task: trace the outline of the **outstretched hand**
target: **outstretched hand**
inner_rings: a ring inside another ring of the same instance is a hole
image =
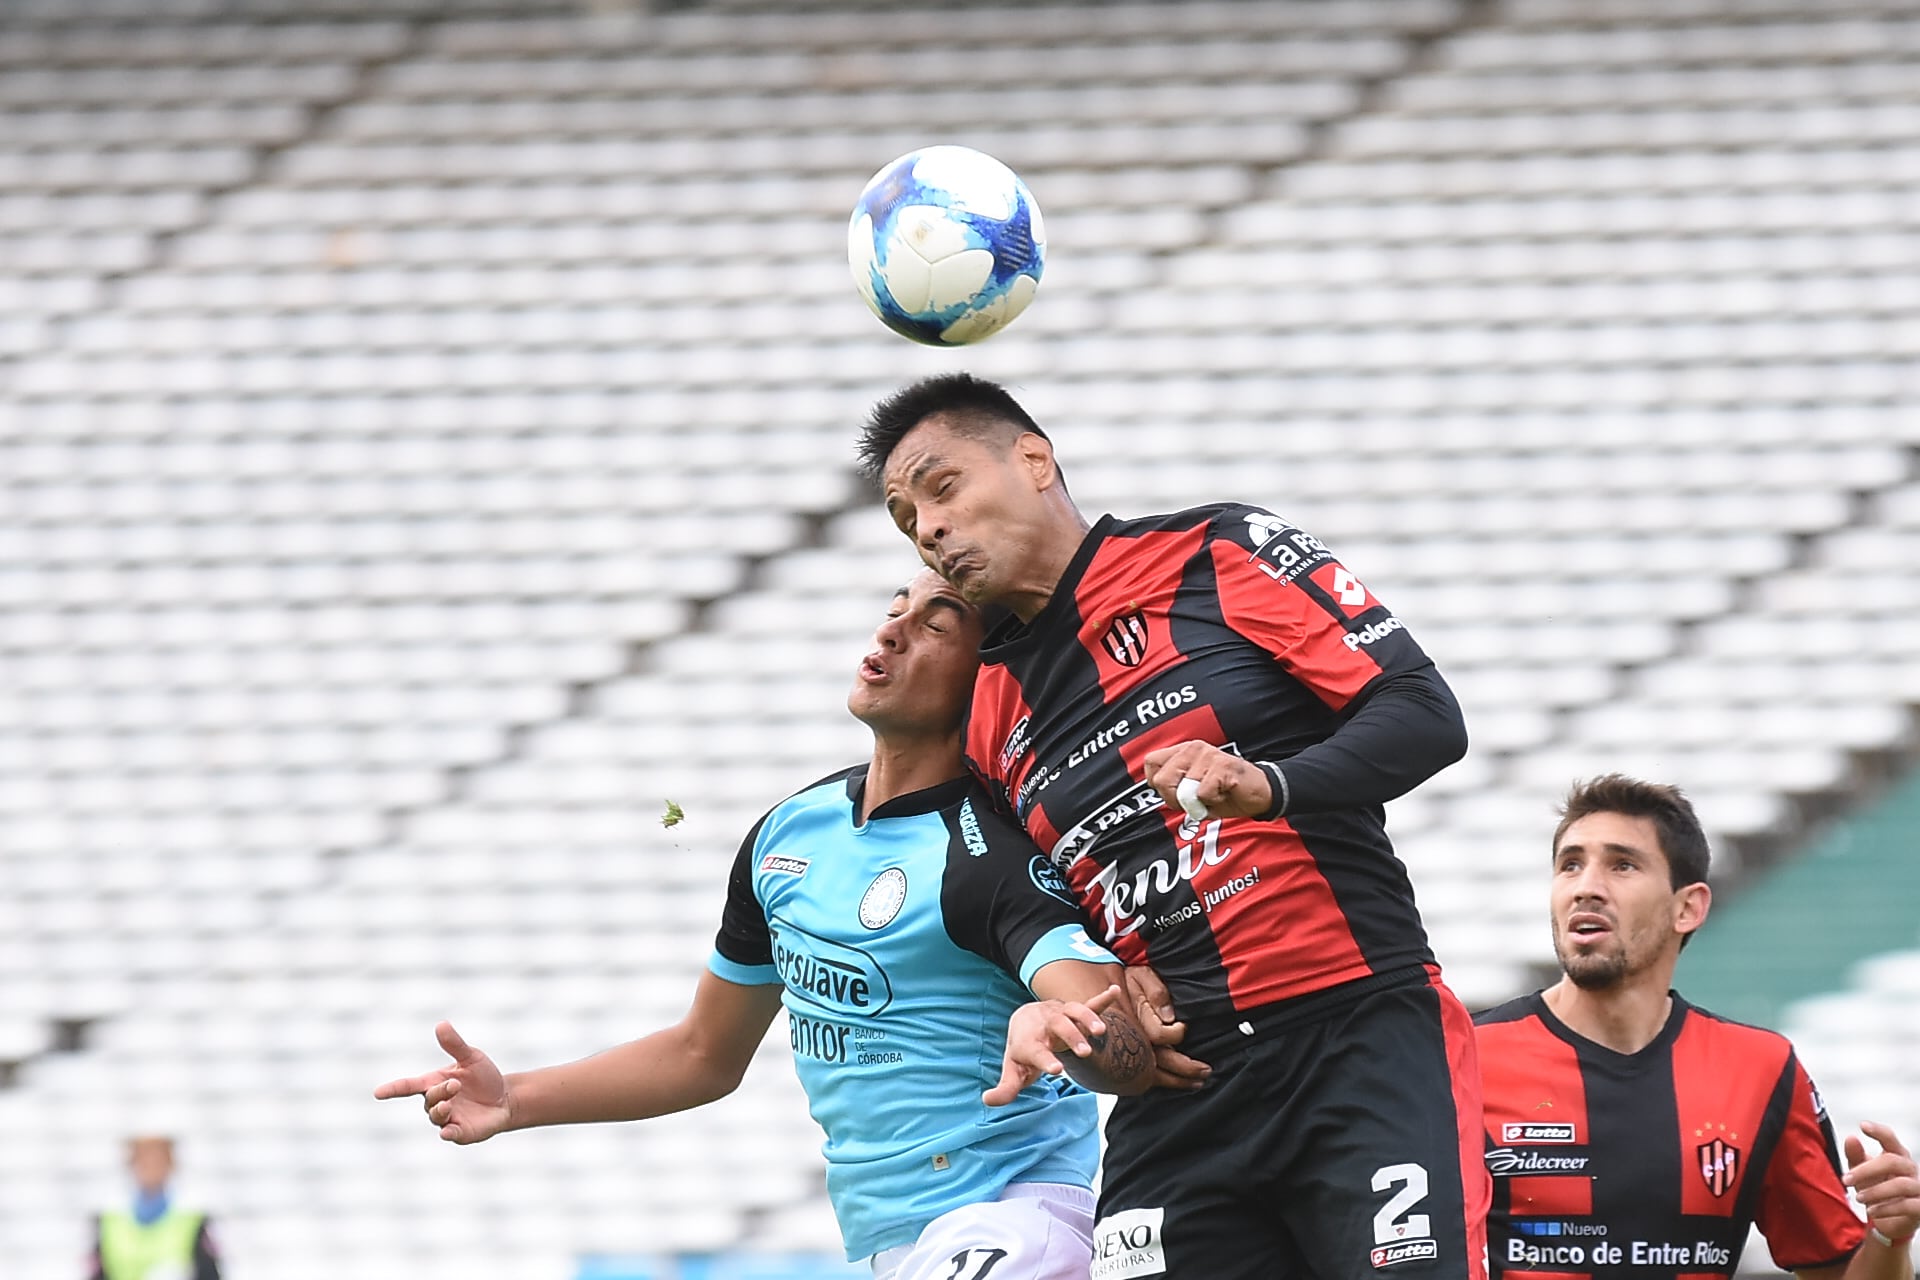
[[[441,1139],[461,1145],[481,1142],[509,1127],[512,1119],[510,1091],[504,1076],[486,1053],[467,1044],[449,1022],[441,1021],[434,1030],[441,1048],[454,1060],[449,1066],[417,1076],[389,1081],[376,1087],[374,1097],[381,1100],[421,1095],[428,1119],[439,1129]]]
[[[1058,1055],[1066,1051],[1084,1059],[1095,1053],[1095,1041],[1107,1031],[1100,1013],[1117,1005],[1125,997],[1120,987],[1114,984],[1085,1002],[1040,1000],[1020,1006],[1010,1018],[1000,1081],[981,1096],[987,1105],[998,1106],[1013,1102],[1022,1090],[1045,1074],[1063,1074],[1066,1070]]]
[[[1920,1169],[1891,1127],[1873,1122],[1863,1122],[1860,1129],[1880,1145],[1881,1151],[1869,1158],[1861,1137],[1849,1134],[1843,1142],[1848,1169],[1843,1179],[1866,1211],[1869,1224],[1890,1240],[1903,1242],[1920,1228]]]

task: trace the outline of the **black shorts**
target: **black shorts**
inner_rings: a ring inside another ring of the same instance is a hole
[[[1166,1275],[1184,1280],[1297,1277],[1307,1280],[1485,1280],[1485,1221],[1492,1189],[1484,1164],[1480,1085],[1471,1017],[1433,972],[1414,969],[1402,981],[1362,980],[1363,994],[1316,1005],[1303,1022],[1299,1009],[1279,1005],[1265,1026],[1257,1010],[1245,1022],[1193,1038],[1192,1051],[1215,1069],[1207,1088],[1191,1093],[1163,1090],[1118,1100],[1107,1128],[1108,1143],[1094,1244],[1093,1280]]]

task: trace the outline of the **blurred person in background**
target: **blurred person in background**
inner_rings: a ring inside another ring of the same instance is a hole
[[[710,1103],[733,1091],[784,1003],[796,1070],[826,1137],[827,1185],[850,1260],[869,1257],[878,1280],[1084,1280],[1088,1274],[1097,1142],[1095,1101],[1081,1086],[1136,1093],[1154,1081],[1154,1056],[1122,993],[1119,963],[1089,939],[1079,909],[1022,832],[996,815],[961,759],[962,723],[977,667],[981,619],[938,575],[925,571],[899,591],[858,670],[847,708],[874,732],[871,761],[828,777],[772,808],[744,839],[733,868],[715,949],[681,1023],[578,1062],[507,1075],[445,1022],[436,1031],[452,1065],[378,1087],[377,1099],[419,1096],[443,1139],[465,1145],[514,1129],[556,1124],[639,1120]]]
[[[1681,949],[1707,918],[1709,847],[1691,804],[1678,789],[1612,774],[1576,785],[1566,799],[1552,845],[1551,929],[1562,978],[1554,985],[1476,1017],[1484,1080],[1486,1162],[1496,1185],[1488,1231],[1493,1275],[1551,1274],[1558,1280],[1630,1275],[1641,1280],[1729,1276],[1737,1269],[1751,1226],[1759,1226],[1776,1264],[1806,1280],[1906,1280],[1914,1274],[1909,1243],[1920,1221],[1920,1176],[1899,1138],[1884,1124],[1861,1125],[1881,1149],[1870,1157],[1860,1136],[1848,1136],[1842,1165],[1824,1103],[1785,1037],[1692,1007],[1671,987]],[[1850,1189],[1867,1212],[1864,1225],[1847,1197]]]
[[[136,1190],[130,1207],[104,1212],[96,1219],[89,1280],[220,1280],[221,1272],[206,1213],[180,1208],[174,1201],[170,1185],[175,1165],[175,1145],[172,1137],[142,1134],[127,1141],[128,1165]]]

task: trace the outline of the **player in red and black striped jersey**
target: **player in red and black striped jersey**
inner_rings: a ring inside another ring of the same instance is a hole
[[[1752,1225],[1760,1227],[1776,1263],[1808,1280],[1902,1280],[1913,1275],[1908,1242],[1920,1220],[1920,1177],[1896,1134],[1880,1124],[1862,1126],[1884,1149],[1872,1157],[1850,1136],[1843,1172],[1823,1104],[1786,1038],[1693,1008],[1670,988],[1680,949],[1704,920],[1710,903],[1707,842],[1690,805],[1676,789],[1611,775],[1574,788],[1555,836],[1551,914],[1562,981],[1476,1018],[1485,1091],[1486,1159],[1496,1190],[1489,1224],[1491,1272],[1536,1280],[1704,1280],[1733,1274]],[[1847,1199],[1849,1186],[1869,1211],[1865,1225]]]
[[[1468,1016],[1439,980],[1406,873],[1386,837],[1382,806],[1460,757],[1466,736],[1456,699],[1400,621],[1313,536],[1259,507],[1224,503],[1146,519],[1086,521],[1069,497],[1045,432],[997,385],[961,374],[923,380],[876,407],[861,445],[894,521],[967,600],[1011,612],[987,637],[968,733],[968,755],[1066,877],[1104,941],[1129,963],[1157,971],[1186,1022],[1186,1048],[1214,1066],[1211,1086],[1198,1094],[1157,1091],[1117,1106],[1111,1125],[1094,1275],[1270,1276],[1281,1268],[1328,1276],[1369,1268],[1407,1277],[1480,1275],[1487,1183],[1479,1158],[1478,1079]]]

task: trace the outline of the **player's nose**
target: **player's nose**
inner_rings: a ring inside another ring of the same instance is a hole
[[[1605,903],[1610,898],[1604,876],[1590,868],[1582,871],[1574,886],[1573,895],[1573,905],[1576,910],[1585,905]]]
[[[925,550],[933,552],[950,533],[949,523],[943,514],[937,510],[923,508],[916,513],[916,527],[920,546]]]

